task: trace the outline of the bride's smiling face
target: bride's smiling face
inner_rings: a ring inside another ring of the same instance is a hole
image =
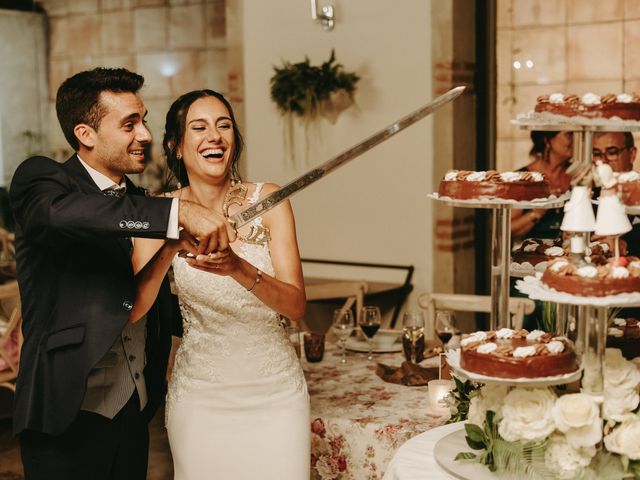
[[[233,122],[225,105],[215,97],[207,96],[197,100],[190,106],[186,119],[184,136],[180,152],[184,160],[185,167],[191,180],[196,178],[225,180],[228,176],[233,156],[234,142]]]

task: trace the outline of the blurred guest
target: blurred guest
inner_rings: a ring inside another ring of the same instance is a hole
[[[531,138],[533,145],[530,152],[531,163],[520,171],[533,171],[543,173],[550,184],[550,189],[552,194],[558,195],[568,190],[571,184],[571,177],[566,171],[572,156],[572,132],[540,131],[531,131]],[[557,238],[560,234],[560,227],[562,220],[562,208],[556,209],[512,210],[511,232],[513,237],[521,239],[526,237],[545,238]]]
[[[596,133],[593,138],[592,151],[592,158],[594,162],[601,161],[609,165],[614,172],[624,172],[632,170],[637,150],[634,144],[634,138],[630,132],[606,132],[604,133]]]
[[[600,161],[609,165],[614,172],[624,172],[632,170],[637,150],[634,144],[634,138],[630,132],[605,132],[603,133],[596,133],[593,138],[592,151],[592,158],[594,163]],[[629,219],[633,227],[631,231],[621,237],[626,243],[628,251],[628,255],[636,256],[640,256],[640,216],[630,216]],[[604,238],[603,240],[613,243],[612,239],[608,239]],[[598,192],[594,192],[594,197],[598,196]],[[596,235],[592,239],[600,239]]]

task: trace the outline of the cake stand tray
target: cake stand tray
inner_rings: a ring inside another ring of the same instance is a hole
[[[580,379],[582,375],[582,368],[570,373],[559,375],[535,378],[510,378],[494,377],[480,374],[468,371],[460,367],[460,349],[451,350],[446,353],[448,364],[459,377],[477,382],[484,383],[501,384],[522,387],[541,387],[571,383]]]
[[[551,114],[547,112],[542,113],[536,112],[530,112],[527,114],[521,115],[516,119],[511,121],[512,124],[518,126],[524,130],[548,131],[601,132],[627,132],[640,131],[640,121],[630,120],[599,118],[573,117]]]
[[[439,466],[449,474],[459,479],[466,480],[520,480],[512,475],[493,473],[484,465],[471,461],[458,461],[454,460],[455,456],[460,452],[468,452],[472,451],[465,440],[466,432],[462,423],[459,429],[441,438],[435,445],[433,452],[434,457]]]
[[[476,199],[457,199],[445,196],[441,196],[436,192],[427,195],[429,198],[443,202],[450,206],[456,207],[489,209],[494,208],[538,209],[549,209],[562,207],[570,196],[570,192],[567,192],[558,197],[554,195],[546,198],[536,199],[528,201],[521,201],[492,197],[483,197]]]
[[[516,281],[516,289],[525,294],[534,300],[549,301],[558,303],[582,306],[605,307],[631,307],[640,306],[640,292],[625,293],[600,297],[590,296],[580,296],[567,293],[561,292],[549,287],[541,281],[539,272],[536,276],[528,276],[521,280]]]

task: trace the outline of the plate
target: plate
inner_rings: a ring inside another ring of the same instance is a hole
[[[470,199],[458,199],[445,196],[439,196],[438,191],[427,195],[428,198],[441,201],[451,206],[470,208],[515,208],[522,209],[541,208],[545,209],[561,207],[570,197],[570,192],[566,192],[559,196],[552,195],[546,198],[535,199],[524,201],[493,197],[482,197]]]
[[[634,292],[598,297],[590,296],[592,297],[574,295],[563,292],[559,292],[554,289],[549,287],[541,281],[542,273],[538,272],[533,276],[526,276],[521,280],[517,280],[515,286],[518,291],[527,295],[533,300],[549,301],[559,303],[575,305],[585,305],[597,307],[631,307],[640,306],[640,292]]]
[[[454,350],[450,350],[446,353],[447,361],[452,369],[461,377],[474,381],[484,383],[497,383],[525,387],[536,387],[556,385],[571,383],[581,378],[583,368],[581,367],[576,371],[565,374],[552,376],[533,378],[512,378],[494,377],[480,374],[468,371],[460,367],[460,348]]]
[[[455,461],[454,458],[460,452],[473,452],[466,442],[464,425],[461,423],[459,429],[439,439],[434,447],[433,454],[438,465],[448,473],[456,478],[466,480],[493,480],[497,479],[506,480],[518,480],[516,476],[504,474],[497,474],[490,471],[486,466],[470,461]]]
[[[389,353],[402,351],[402,332],[398,330],[386,329],[381,329],[373,339],[373,344],[372,353]],[[369,353],[369,345],[365,339],[355,336],[357,337],[350,337],[346,343],[346,348],[351,351]],[[376,342],[378,334],[383,333],[389,334],[393,333],[397,333],[397,339],[391,344],[384,344]]]

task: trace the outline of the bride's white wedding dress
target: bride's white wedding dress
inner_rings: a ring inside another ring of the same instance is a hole
[[[174,277],[183,317],[184,329],[182,343],[177,352],[166,403],[166,423],[173,459],[176,480],[309,480],[310,451],[309,399],[300,363],[286,336],[278,315],[230,277],[216,275],[192,268],[181,258],[176,257],[173,262]],[[267,274],[274,275],[268,244],[243,243],[237,254]],[[260,192],[260,184],[250,202],[255,202]]]

